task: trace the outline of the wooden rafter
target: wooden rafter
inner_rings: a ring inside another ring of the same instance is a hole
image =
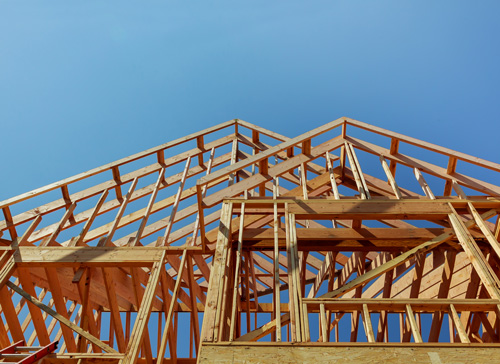
[[[235,119],[92,170],[1,202],[3,219],[0,223],[0,349],[20,340],[45,345],[55,338],[61,341],[59,352],[50,355],[46,362],[107,362],[114,363],[195,362],[216,345],[224,350],[247,344],[249,348],[304,346],[317,350],[318,346],[365,346],[388,349],[395,337],[401,347],[429,348],[430,342],[439,351],[447,345],[486,349],[500,347],[500,242],[500,185],[482,179],[481,168],[500,173],[500,164],[483,160],[348,118],[341,118],[293,138]],[[444,158],[445,166],[423,156],[435,154]],[[370,135],[386,138],[386,144],[372,144]],[[408,155],[406,145],[427,153]],[[158,320],[157,329],[151,329],[151,316]],[[185,342],[187,357],[177,346]],[[394,315],[400,318],[400,325],[391,321]],[[358,129],[369,132],[358,138]]]

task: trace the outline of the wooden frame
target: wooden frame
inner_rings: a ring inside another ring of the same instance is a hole
[[[1,202],[0,246],[0,349],[22,340],[43,345],[59,339],[61,348],[43,359],[47,363],[75,362],[130,363],[190,363],[215,360],[214,348],[232,353],[238,346],[249,348],[248,357],[276,348],[309,347],[371,347],[375,350],[415,347],[425,350],[432,344],[438,356],[452,346],[461,350],[500,349],[500,227],[500,186],[495,180],[483,181],[479,172],[483,167],[499,174],[500,165],[347,118],[340,118],[292,139],[249,123],[235,119]],[[406,144],[445,157],[444,167],[415,153],[406,156]],[[387,138],[386,146],[370,143],[371,133]]]

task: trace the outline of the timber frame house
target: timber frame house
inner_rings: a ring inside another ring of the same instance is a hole
[[[3,218],[0,224],[0,361],[29,362],[23,347],[47,349],[41,363],[149,363],[338,362],[346,363],[410,361],[428,363],[500,361],[500,188],[497,184],[500,165],[344,117],[292,139],[241,120],[232,120],[75,176],[0,202]]]

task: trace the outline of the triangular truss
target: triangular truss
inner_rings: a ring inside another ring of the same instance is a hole
[[[341,118],[292,139],[238,119],[227,122],[10,199],[0,202],[4,218],[0,223],[0,349],[21,341],[30,346],[60,342],[58,351],[43,358],[43,363],[131,363],[218,362],[222,360],[303,361],[301,348],[307,348],[312,362],[332,353],[344,361],[355,347],[359,363],[371,355],[409,357],[421,362],[454,361],[453,355],[496,355],[500,349],[500,252],[499,235],[500,187],[496,185],[500,165],[347,118]]]

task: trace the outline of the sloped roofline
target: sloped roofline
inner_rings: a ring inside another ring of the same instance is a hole
[[[244,167],[243,164],[248,165],[255,163],[270,155],[330,130],[342,125],[350,125],[381,135],[425,149],[436,152],[479,166],[500,172],[500,164],[476,157],[398,133],[347,117],[342,117],[337,119],[296,137],[290,138],[240,119],[233,119],[202,130],[146,150],[118,160],[73,176],[7,199],[0,202],[0,209],[11,205],[81,180],[134,161],[180,144],[234,125],[237,133],[237,126],[240,125],[283,142],[264,152],[212,173],[198,180],[197,185],[203,185],[214,179]]]

